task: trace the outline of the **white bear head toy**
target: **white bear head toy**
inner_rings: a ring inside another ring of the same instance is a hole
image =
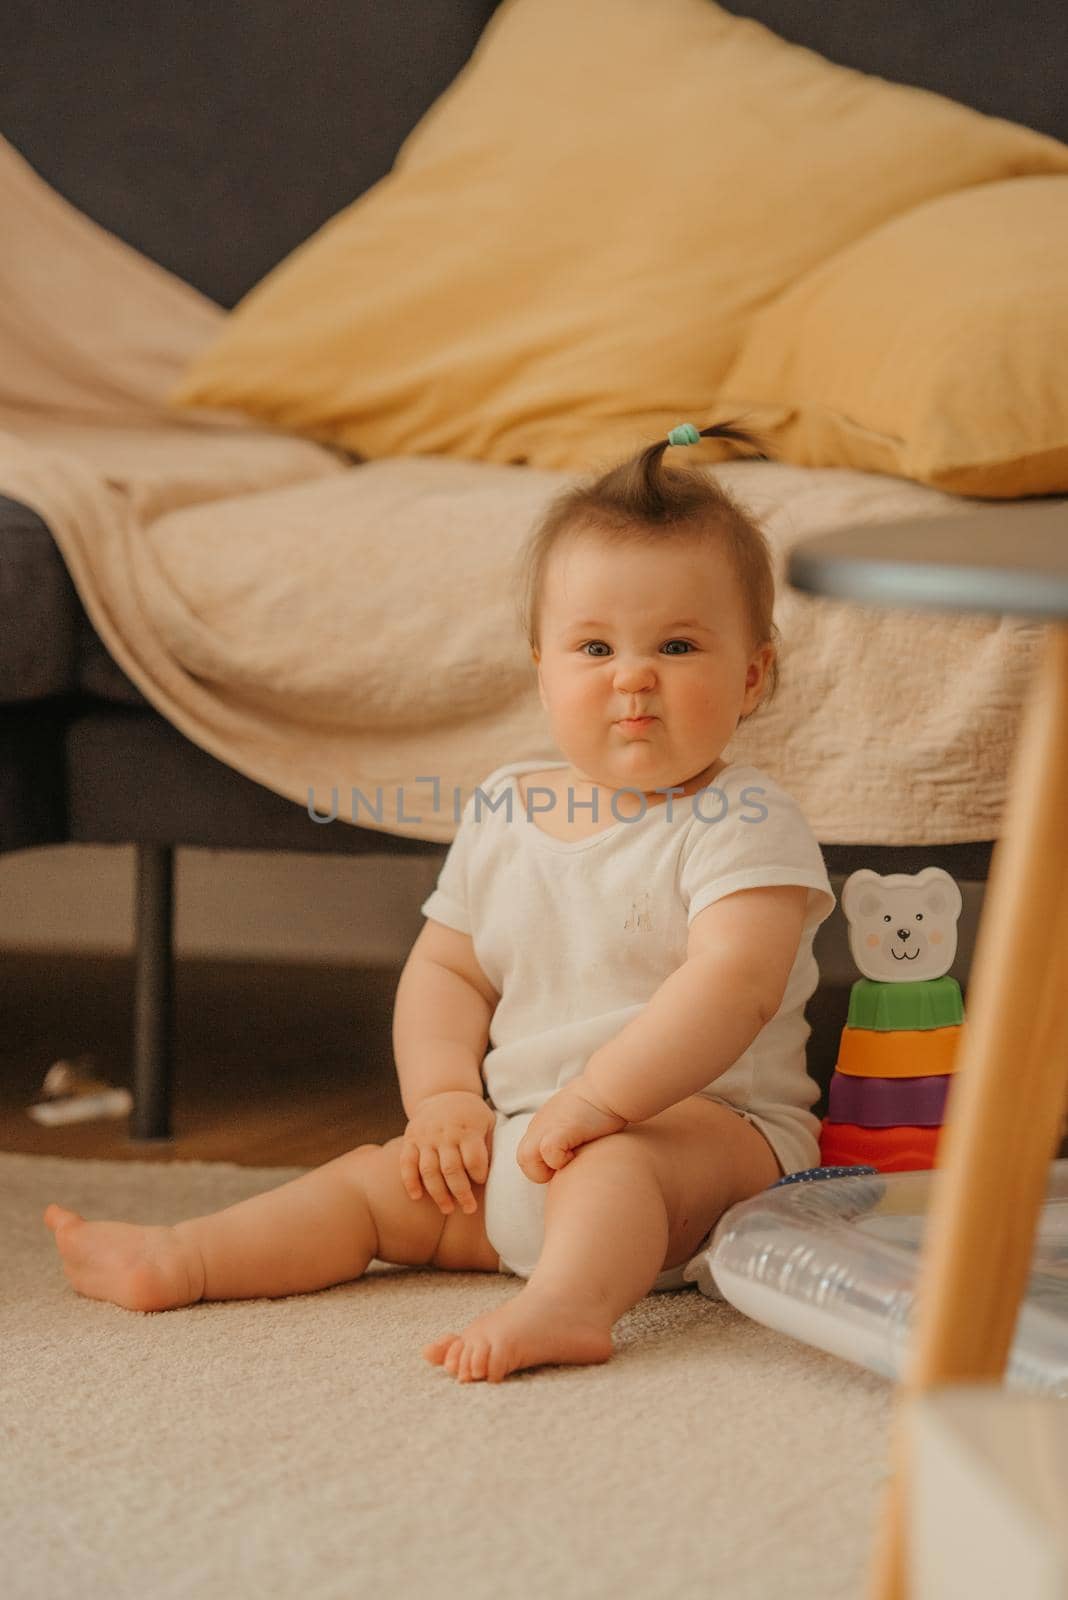
[[[852,873],[843,884],[840,901],[849,925],[849,943],[854,962],[864,976],[881,983],[929,980],[945,975],[953,963],[957,946],[957,922],[962,906],[962,896],[956,881],[941,868],[929,867],[914,875],[902,874],[881,875],[865,868]]]

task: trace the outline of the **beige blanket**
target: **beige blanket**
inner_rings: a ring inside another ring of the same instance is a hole
[[[434,457],[393,458],[355,464],[329,450],[219,414],[194,419],[169,413],[164,400],[188,360],[214,336],[225,313],[71,208],[0,140],[0,203],[11,241],[0,256],[0,491],[34,508],[51,527],[90,618],[113,657],[156,708],[199,747],[279,793],[362,826],[446,843],[454,834],[463,798],[499,763],[561,755],[549,735],[514,608],[513,563],[537,515],[570,474]],[[1006,794],[1006,775],[1042,627],[1013,620],[885,611],[803,595],[782,585],[776,614],[784,641],[780,693],[730,744],[728,755],[763,766],[796,795],[822,843],[934,844],[996,837]],[[740,461],[709,468],[762,517],[780,561],[798,538],[847,523],[956,513],[974,504],[888,476]]]

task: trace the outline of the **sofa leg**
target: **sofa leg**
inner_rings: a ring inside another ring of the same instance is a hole
[[[137,846],[136,933],[134,1001],[134,1101],[130,1125],[130,1138],[142,1140],[173,1139],[171,1120],[173,952],[173,885],[174,847],[162,845]]]

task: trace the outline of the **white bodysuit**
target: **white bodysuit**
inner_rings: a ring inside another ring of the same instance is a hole
[[[489,1102],[498,1112],[498,1127],[521,1112],[532,1114],[562,1086],[580,1074],[590,1054],[620,1031],[687,956],[688,924],[701,909],[734,891],[765,885],[801,885],[810,889],[801,940],[780,1007],[740,1058],[718,1077],[695,1090],[746,1115],[766,1137],[786,1174],[819,1164],[819,1122],[811,1110],[820,1090],[807,1072],[805,1046],[811,1031],[803,1010],[819,981],[812,940],[836,904],[818,843],[794,799],[761,769],[743,764],[726,767],[711,786],[693,796],[673,796],[633,817],[576,809],[575,817],[609,825],[589,837],[564,842],[547,834],[531,817],[551,807],[552,790],[528,785],[525,805],[515,776],[570,764],[543,760],[509,763],[496,769],[473,791],[423,914],[471,936],[479,964],[501,997],[491,1021],[482,1072]],[[530,1190],[545,1190],[527,1178],[516,1168]],[[556,802],[566,819],[567,794]]]

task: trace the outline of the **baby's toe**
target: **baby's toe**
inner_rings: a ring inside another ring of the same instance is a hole
[[[452,1344],[456,1342],[459,1336],[454,1333],[450,1333],[422,1347],[425,1358],[433,1364],[442,1365]]]
[[[46,1226],[54,1233],[62,1226],[75,1222],[80,1222],[84,1220],[78,1213],[63,1207],[55,1203],[51,1203],[45,1210],[43,1217]]]
[[[477,1370],[482,1351],[481,1342],[476,1340],[467,1340],[464,1345],[457,1373],[458,1381],[465,1382],[477,1380],[482,1374]]]
[[[497,1383],[502,1382],[514,1369],[517,1364],[512,1358],[511,1346],[502,1339],[490,1348],[487,1364],[486,1378],[488,1382]]]
[[[486,1380],[489,1360],[489,1343],[485,1340],[479,1340],[473,1344],[470,1350],[468,1362],[468,1376],[474,1380]]]

